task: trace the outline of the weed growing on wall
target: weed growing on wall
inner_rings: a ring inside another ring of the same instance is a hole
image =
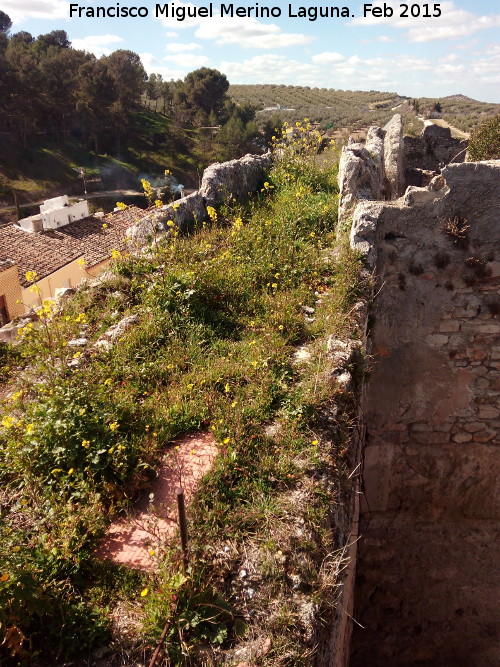
[[[215,651],[246,634],[240,599],[220,584],[237,564],[236,546],[229,565],[218,562],[218,549],[230,538],[236,545],[250,535],[265,535],[261,555],[267,583],[260,602],[264,609],[285,581],[277,552],[285,549],[287,524],[293,508],[289,493],[308,499],[302,508],[308,528],[299,552],[308,563],[304,576],[310,591],[322,589],[322,563],[332,546],[327,527],[331,493],[312,480],[346,448],[343,439],[323,446],[315,430],[316,416],[331,399],[332,389],[319,383],[321,352],[302,376],[291,360],[295,347],[329,332],[341,337],[351,334],[350,310],[358,291],[358,262],[343,242],[334,250],[337,206],[336,153],[319,154],[317,136],[305,123],[290,132],[285,128],[276,163],[258,195],[245,206],[230,202],[219,210],[208,211],[207,221],[187,236],[175,229],[141,256],[115,256],[114,277],[92,288],[84,286],[62,312],[52,311],[45,322],[21,334],[26,368],[4,408],[1,424],[0,475],[2,506],[0,578],[0,622],[6,646],[17,659],[35,659],[38,650],[64,659],[88,651],[105,641],[109,627],[107,609],[120,595],[141,605],[145,637],[153,643],[170,617],[166,648],[175,664],[199,664],[200,646]],[[176,548],[165,544],[156,573],[121,576],[121,569],[103,565],[92,555],[107,522],[133,499],[135,491],[146,483],[162,453],[176,435],[198,429],[211,430],[221,452],[190,510],[191,567],[182,574]],[[82,351],[67,342],[83,334],[91,342],[122,316],[137,313],[138,321],[110,350]],[[276,651],[286,635],[290,655],[298,657],[304,647],[292,602],[267,624],[266,631],[276,636]],[[279,421],[279,436],[266,435],[265,427]],[[109,586],[109,571],[117,575],[117,586]]]

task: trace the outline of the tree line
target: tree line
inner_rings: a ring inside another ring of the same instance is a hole
[[[229,159],[250,149],[259,132],[254,120],[256,109],[250,103],[234,104],[227,94],[229,83],[225,75],[216,70],[203,67],[190,73],[181,81],[166,81],[158,74],[147,75],[138,54],[124,48],[99,58],[82,50],[73,48],[64,29],[34,37],[25,30],[11,35],[12,20],[0,9],[0,136],[8,136],[25,148],[33,136],[46,135],[47,139],[62,144],[75,139],[86,149],[96,152],[120,152],[134,126],[136,113],[143,105],[171,119],[173,131],[197,128],[201,141],[209,141],[213,159]],[[213,135],[200,128],[218,128]]]

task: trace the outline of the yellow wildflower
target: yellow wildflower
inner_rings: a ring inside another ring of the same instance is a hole
[[[128,208],[128,207],[125,203],[121,202],[116,202],[116,208],[119,208],[120,210],[124,210]]]
[[[140,594],[142,598],[143,597],[144,597],[148,595],[148,588],[146,588],[142,590]]]
[[[216,222],[217,220],[217,212],[214,207],[210,206],[207,206],[207,212],[212,222]]]
[[[116,421],[109,424],[109,429],[113,432],[117,430],[119,426],[118,421],[117,423]]]
[[[3,427],[8,429],[9,428],[13,427],[15,423],[15,421],[11,416],[7,415],[2,418],[1,422],[0,422]]]
[[[31,435],[34,431],[35,427],[33,423],[31,423],[26,426],[26,432],[25,430],[26,435]]]
[[[32,270],[26,272],[25,277],[28,282],[32,282],[36,280],[37,278],[37,272]]]

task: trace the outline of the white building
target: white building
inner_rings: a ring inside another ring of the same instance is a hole
[[[45,201],[40,207],[40,213],[30,217],[19,220],[18,225],[26,231],[33,232],[38,232],[49,229],[56,229],[73,222],[80,220],[89,216],[88,202],[82,199],[71,205],[67,195],[63,195]]]

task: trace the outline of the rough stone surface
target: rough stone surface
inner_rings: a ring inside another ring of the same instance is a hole
[[[264,155],[248,155],[238,160],[212,164],[204,172],[200,190],[170,204],[156,209],[149,210],[146,215],[127,229],[126,236],[131,250],[140,250],[152,241],[169,233],[170,228],[167,223],[171,220],[180,229],[184,229],[194,222],[204,220],[207,216],[206,205],[217,206],[231,198],[244,199],[257,189],[262,182],[264,171],[272,164],[272,156],[270,152]]]
[[[204,199],[206,205],[216,206],[228,201],[229,198],[243,199],[256,190],[263,180],[263,171],[271,165],[272,157],[271,152],[261,156],[255,155],[247,155],[240,159],[210,165],[204,172],[199,193]]]
[[[447,164],[464,162],[468,141],[451,138],[449,128],[441,128],[434,124],[425,128],[423,136],[417,137],[405,136],[403,140],[405,175],[405,185],[412,185],[413,170],[417,169],[438,172]]]
[[[339,173],[338,178],[340,191],[339,200],[339,220],[344,223],[352,216],[356,204],[361,200],[377,201],[397,198],[402,194],[404,181],[404,161],[401,117],[397,113],[384,129],[377,127],[369,127],[365,144],[356,143],[349,139],[348,145],[343,147],[339,165]]]
[[[451,164],[426,188],[410,188],[404,197],[392,203],[360,203],[356,211],[352,242],[365,250],[377,277],[372,332],[372,365],[365,403],[367,433],[364,451],[364,496],[362,507],[359,571],[355,617],[365,629],[355,626],[351,667],[421,665],[461,665],[469,667],[491,667],[500,663],[498,603],[500,582],[493,545],[497,542],[500,516],[498,503],[500,388],[500,368],[496,358],[500,328],[500,281],[497,267],[500,257],[499,199],[500,161]]]
[[[107,329],[94,344],[94,348],[107,350],[111,348],[116,341],[129,329],[137,322],[138,316],[134,314],[135,315],[126,316],[116,324]]]
[[[338,177],[340,190],[339,205],[339,220],[344,221],[352,215],[355,207],[360,200],[380,200],[382,195],[382,183],[380,175],[380,162],[375,159],[364,145],[357,143],[351,143],[343,147],[339,165],[339,173]]]
[[[404,174],[403,161],[404,157],[403,146],[403,129],[402,120],[400,114],[395,114],[392,119],[388,122],[384,128],[385,135],[384,140],[384,165],[386,181],[386,199],[396,199],[403,194],[404,182]]]

